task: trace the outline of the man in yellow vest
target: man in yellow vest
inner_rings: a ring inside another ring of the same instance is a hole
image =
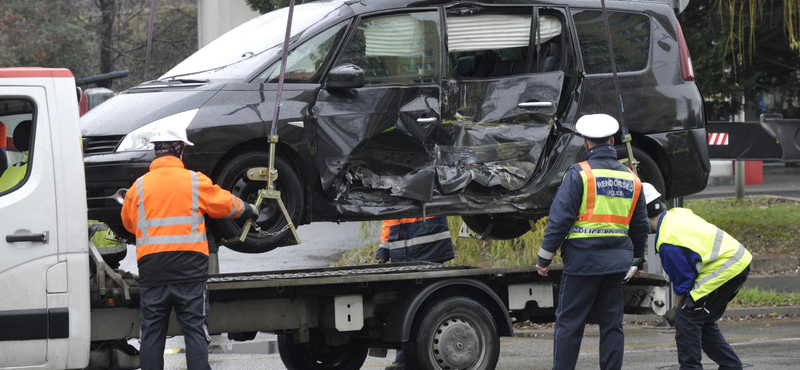
[[[576,129],[583,138],[586,150],[583,161],[568,168],[550,209],[548,225],[538,255],[537,267],[540,275],[547,276],[550,263],[559,247],[564,264],[555,324],[553,369],[575,369],[587,317],[593,311],[600,328],[599,366],[603,370],[622,369],[624,340],[622,325],[623,315],[623,280],[634,258],[644,258],[648,229],[644,198],[640,197],[641,187],[639,178],[618,162],[613,137],[620,127],[613,117],[603,114],[582,116],[576,123]]]
[[[746,281],[752,256],[746,248],[727,233],[684,208],[673,208],[666,212],[661,196],[652,185],[644,182],[643,186],[650,226],[656,233],[656,251],[659,255],[664,269],[671,279],[676,297],[675,326],[680,370],[703,369],[701,350],[724,370],[742,369],[742,363],[722,334],[716,323],[722,316],[728,305]]]

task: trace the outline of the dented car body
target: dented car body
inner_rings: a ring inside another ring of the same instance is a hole
[[[280,174],[277,185],[295,223],[385,219],[431,215],[462,215],[469,226],[486,237],[512,238],[528,230],[528,221],[546,215],[565,170],[582,157],[582,139],[574,133],[574,122],[583,114],[606,113],[619,118],[619,97],[615,95],[603,20],[596,1],[367,1],[318,1],[296,7],[278,132],[281,137],[275,162]],[[265,184],[245,177],[248,168],[266,165],[267,136],[275,103],[280,59],[278,33],[285,25],[285,9],[261,16],[228,33],[157,79],[124,92],[85,115],[82,121],[89,198],[110,195],[146,172],[153,153],[147,149],[147,134],[159,121],[189,117],[188,138],[196,144],[185,152],[186,167],[209,174],[215,182],[248,201]],[[702,98],[691,74],[691,60],[682,60],[685,43],[675,16],[667,3],[608,1],[607,6],[625,114],[642,178],[652,182],[670,198],[691,194],[705,188],[709,169]],[[277,208],[270,206],[247,244],[230,247],[245,252],[261,252],[292,243]],[[90,216],[118,226],[119,206],[108,200],[89,200]],[[234,235],[240,225],[221,220],[211,225],[217,234]]]

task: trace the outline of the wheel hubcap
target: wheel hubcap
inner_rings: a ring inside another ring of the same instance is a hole
[[[464,369],[476,363],[480,356],[481,352],[481,346],[478,334],[468,322],[462,319],[457,318],[453,319],[449,319],[441,324],[437,329],[434,336],[433,345],[433,351],[434,357],[441,369]]]

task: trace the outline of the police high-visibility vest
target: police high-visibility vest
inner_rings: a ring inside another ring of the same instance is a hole
[[[693,289],[689,292],[695,301],[707,295],[744,270],[751,263],[752,255],[739,242],[721,229],[697,216],[690,209],[678,208],[673,208],[664,215],[657,234],[656,251],[659,251],[662,244],[666,243],[689,249],[700,256],[701,262],[697,265],[698,275],[695,279]]]
[[[156,158],[150,166],[150,172],[139,178],[127,193],[121,214],[125,227],[136,236],[137,261],[148,255],[165,252],[198,252],[208,256],[209,252],[203,215],[207,214],[213,218],[236,218],[242,214],[245,204],[229,192],[212,183],[210,179],[203,174],[185,169],[181,160],[171,156]]]
[[[592,169],[586,161],[579,163],[584,188],[579,213],[571,229],[567,239],[594,237],[615,236],[615,237],[628,235],[630,222],[641,191],[641,183],[637,176],[630,172],[608,169]]]

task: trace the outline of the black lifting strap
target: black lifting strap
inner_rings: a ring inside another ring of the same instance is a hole
[[[631,136],[626,125],[623,100],[620,90],[613,46],[610,29],[608,17],[606,9],[605,0],[601,0],[601,5],[607,40],[615,92],[618,97],[619,103],[619,115],[620,119],[621,135],[622,140],[626,145],[628,157],[623,163],[627,166],[638,176],[637,166],[638,164],[633,155],[631,144]]]

